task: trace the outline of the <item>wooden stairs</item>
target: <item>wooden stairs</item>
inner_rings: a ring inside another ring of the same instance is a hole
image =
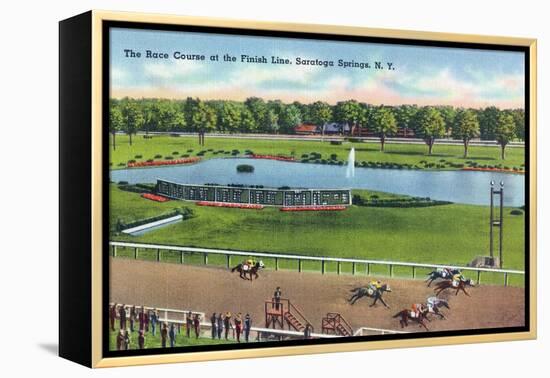
[[[281,299],[278,303],[272,300],[265,302],[265,319],[266,329],[271,327],[284,329],[285,322],[288,328],[288,329],[300,332],[304,332],[307,326],[309,325],[312,333],[313,331],[313,327],[309,321],[298,308],[287,299]]]
[[[338,313],[327,313],[327,316],[322,319],[322,333],[340,335],[338,336],[348,337],[353,335],[353,329],[345,319]]]

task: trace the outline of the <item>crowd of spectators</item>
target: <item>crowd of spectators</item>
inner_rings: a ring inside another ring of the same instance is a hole
[[[109,319],[111,332],[118,330],[116,337],[116,350],[130,350],[132,334],[137,331],[137,348],[142,349],[146,348],[146,335],[155,336],[160,333],[160,343],[162,348],[175,347],[178,334],[182,334],[182,325],[185,324],[185,337],[198,339],[201,334],[201,317],[198,313],[186,312],[184,322],[171,322],[161,321],[158,310],[133,305],[119,304],[115,303],[109,307]],[[211,338],[221,340],[223,335],[225,340],[229,340],[231,330],[232,335],[239,344],[244,336],[244,342],[249,342],[252,323],[251,315],[247,313],[244,318],[240,312],[234,316],[228,311],[224,313],[213,313],[211,319]]]

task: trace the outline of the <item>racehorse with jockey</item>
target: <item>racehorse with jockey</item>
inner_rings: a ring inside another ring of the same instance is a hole
[[[352,306],[359,298],[365,297],[374,298],[374,300],[370,307],[374,306],[379,299],[385,307],[390,308],[382,298],[384,292],[392,292],[391,288],[386,284],[382,284],[382,282],[378,280],[373,280],[365,287],[358,287],[351,290],[352,296],[347,300]]]
[[[424,281],[428,283],[428,288],[435,280],[440,279],[450,279],[457,274],[461,274],[461,270],[447,267],[445,268],[439,268],[429,273],[428,274],[428,278]]]
[[[247,273],[250,277],[251,282],[255,276],[256,280],[259,276],[257,272],[265,267],[263,261],[256,261],[252,259],[247,259],[233,268],[232,267],[231,272],[238,271],[240,275],[240,278],[247,279]]]

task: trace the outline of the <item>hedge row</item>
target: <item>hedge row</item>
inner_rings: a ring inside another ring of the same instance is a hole
[[[352,199],[352,203],[357,206],[374,207],[385,207],[404,208],[425,207],[452,204],[452,202],[446,201],[433,200],[428,197],[424,198],[420,197],[396,198],[380,199],[375,195],[371,196],[371,199],[366,199],[358,195],[354,195]]]

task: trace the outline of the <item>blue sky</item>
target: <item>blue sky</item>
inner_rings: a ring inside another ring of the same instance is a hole
[[[354,99],[374,104],[396,105],[400,104],[443,105],[478,107],[493,105],[503,108],[524,107],[524,53],[498,51],[380,44],[265,37],[239,36],[182,32],[123,29],[116,28],[111,30],[111,96],[119,98],[124,96],[135,97],[184,98],[191,96],[206,99],[227,99],[242,100],[252,96],[289,102],[297,100],[306,103],[322,100],[331,103],[343,100]],[[380,70],[337,67],[339,58],[345,61],[368,62],[373,66],[375,61],[394,63],[395,70]],[[242,54],[267,57],[268,61],[274,56],[291,59],[292,65],[241,63],[240,58]],[[335,67],[296,65],[296,57],[304,59],[333,60]],[[202,62],[173,59],[175,51],[185,54],[199,54],[207,56]],[[145,59],[145,50],[167,53],[170,59]],[[142,54],[142,58],[126,58],[124,49],[131,49]],[[238,58],[236,62],[222,62],[222,56],[227,53]],[[210,61],[208,56],[218,54],[220,61]]]

